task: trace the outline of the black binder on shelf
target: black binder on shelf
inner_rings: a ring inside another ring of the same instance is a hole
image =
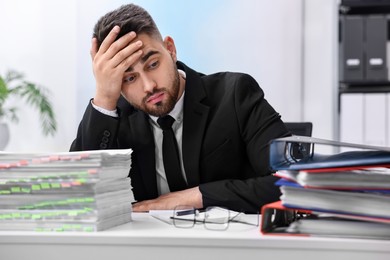
[[[386,51],[388,28],[387,30],[387,25],[388,21],[385,15],[370,15],[366,17],[365,24],[365,47],[365,56],[366,54],[365,70],[366,80],[371,81],[378,81],[382,82],[388,80],[387,65],[387,49]]]
[[[363,58],[364,50],[364,17],[357,15],[352,16],[340,16],[340,58],[339,73],[340,81],[347,82],[355,82],[364,80],[364,62]]]

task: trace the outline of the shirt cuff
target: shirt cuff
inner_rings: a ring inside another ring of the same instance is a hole
[[[98,106],[93,103],[93,100],[91,100],[91,104],[93,107],[93,108],[102,113],[109,116],[114,117],[118,117],[117,109],[113,110],[109,110],[102,108]]]

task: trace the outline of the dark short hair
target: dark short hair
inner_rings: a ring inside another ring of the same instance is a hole
[[[96,24],[94,28],[93,37],[97,38],[99,48],[103,41],[107,36],[112,29],[116,25],[120,26],[121,30],[117,38],[118,39],[129,32],[133,31],[137,34],[143,33],[155,38],[162,39],[161,35],[154,21],[151,16],[146,10],[139,6],[132,4],[128,4],[122,6],[117,9],[110,12],[100,18]]]

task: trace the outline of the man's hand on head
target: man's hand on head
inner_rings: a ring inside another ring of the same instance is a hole
[[[115,26],[103,41],[99,49],[96,37],[92,39],[92,45],[90,53],[92,58],[93,70],[96,82],[96,93],[93,101],[95,105],[108,110],[113,110],[116,108],[116,104],[120,96],[124,72],[132,65],[139,60],[142,54],[142,42],[135,40],[136,36],[135,32],[130,32],[116,40],[120,30],[119,26]]]

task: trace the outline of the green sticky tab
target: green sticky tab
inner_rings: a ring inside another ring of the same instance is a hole
[[[85,202],[85,198],[78,198],[75,200],[79,203],[84,203]]]
[[[78,230],[82,230],[82,226],[80,225],[74,224],[76,225],[72,225],[72,228]]]
[[[78,214],[78,212],[76,211],[70,211],[69,213],[68,211],[68,216],[77,216]]]
[[[81,183],[86,183],[87,181],[88,180],[84,178],[80,178],[76,180]]]
[[[33,184],[31,187],[31,188],[33,191],[37,191],[41,190],[41,189],[40,185],[36,184]]]
[[[51,188],[61,188],[61,187],[60,183],[52,183],[51,186]]]
[[[86,197],[88,198],[84,198],[85,202],[94,202],[95,200],[95,199],[91,197]]]
[[[7,190],[1,190],[0,193],[0,195],[7,195],[11,194],[11,191]]]
[[[65,230],[71,230],[72,226],[69,224],[65,224],[61,227]]]
[[[21,207],[18,209],[26,210],[31,209],[35,209],[35,206],[33,205],[25,205]]]
[[[94,228],[92,227],[84,227],[84,229],[83,230],[87,232],[93,232],[94,230]]]
[[[50,189],[50,184],[48,183],[42,183],[40,184],[41,188],[42,189]]]
[[[30,217],[33,219],[40,219],[43,217],[39,214],[34,214]]]
[[[85,177],[89,176],[89,173],[87,172],[80,172],[79,175]]]
[[[20,193],[21,192],[21,188],[19,187],[11,187],[11,192],[14,193]]]
[[[69,204],[68,201],[64,200],[61,200],[56,203],[59,205],[64,205]]]
[[[21,214],[19,213],[12,213],[12,215],[14,219],[18,219],[21,218]]]
[[[25,187],[21,189],[21,192],[26,193],[31,193],[31,189],[29,188],[25,188]]]
[[[21,217],[24,219],[30,219],[31,217],[31,213],[21,213]]]

